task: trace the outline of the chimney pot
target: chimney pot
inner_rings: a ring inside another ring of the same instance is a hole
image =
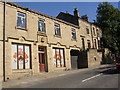
[[[74,16],[79,17],[79,12],[78,8],[74,8]]]

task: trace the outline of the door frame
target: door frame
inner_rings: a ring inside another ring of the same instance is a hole
[[[44,53],[45,63],[45,72],[48,72],[48,68],[47,55],[47,47],[46,46],[42,46],[38,45],[38,59],[39,63],[40,64],[40,59],[39,55],[40,53]],[[40,51],[39,48],[44,48],[44,51]],[[40,73],[40,69],[39,68],[39,71]],[[39,67],[40,68],[40,66],[40,65],[39,64]]]

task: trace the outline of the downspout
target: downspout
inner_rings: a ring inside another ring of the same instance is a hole
[[[6,74],[5,72],[6,70],[5,67],[6,69],[5,62],[5,36],[6,26],[5,28],[6,24],[6,1],[2,2],[4,3],[4,8],[3,12],[4,10],[3,17],[3,80],[5,83],[6,79],[5,80],[6,76],[5,78]]]

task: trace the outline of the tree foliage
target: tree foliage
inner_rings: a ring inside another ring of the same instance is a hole
[[[120,51],[120,11],[116,8],[115,8],[107,2],[102,2],[104,3],[100,3],[98,6],[97,11],[96,22],[95,22],[102,30],[103,35],[102,38],[103,46],[104,48],[108,48],[110,50],[115,53]]]

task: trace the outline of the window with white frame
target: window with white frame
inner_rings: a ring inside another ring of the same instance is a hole
[[[26,26],[26,14],[19,12],[17,12],[17,27],[20,28],[24,28],[25,30]]]
[[[18,44],[12,44],[12,69],[31,69],[31,63],[30,50],[30,45]]]
[[[45,27],[45,20],[41,19],[39,19],[38,22],[38,31],[45,32],[46,32]]]
[[[61,36],[60,29],[60,24],[55,23],[54,26],[55,31],[55,35]]]
[[[65,67],[65,63],[64,54],[64,49],[60,48],[53,48],[53,57],[54,63],[54,67]]]
[[[71,30],[72,36],[72,40],[76,40],[76,33],[75,29],[73,29]]]

